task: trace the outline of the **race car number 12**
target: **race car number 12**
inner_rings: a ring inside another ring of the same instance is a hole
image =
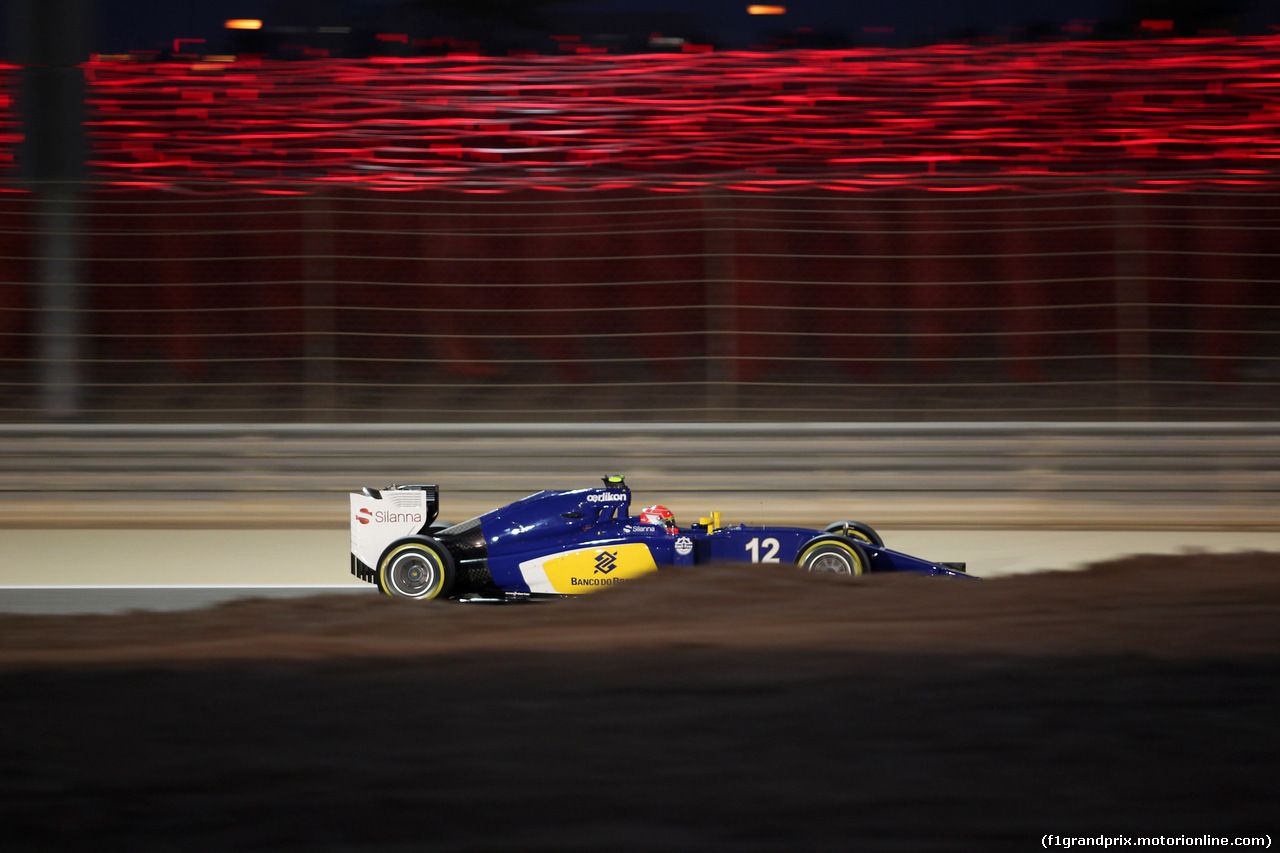
[[[770,563],[780,562],[777,555],[780,548],[779,540],[772,538],[767,538],[762,541],[757,537],[747,542],[745,548],[751,555],[751,561],[755,563],[761,562]],[[761,550],[764,552],[762,557]]]

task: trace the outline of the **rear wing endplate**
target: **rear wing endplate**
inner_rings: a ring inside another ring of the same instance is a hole
[[[383,500],[383,493],[389,491],[420,491],[425,493],[425,497],[427,516],[426,521],[423,526],[424,531],[439,517],[439,489],[437,485],[398,485],[394,484],[383,489],[374,489],[367,487],[362,488],[362,495],[377,500]]]

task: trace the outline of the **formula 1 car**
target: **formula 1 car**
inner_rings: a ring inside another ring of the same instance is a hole
[[[611,475],[598,487],[559,491],[541,491],[451,527],[439,521],[439,489],[433,485],[395,485],[351,494],[351,571],[357,578],[377,585],[384,594],[419,599],[450,598],[465,601],[501,602],[590,592],[621,584],[660,567],[681,567],[714,562],[793,563],[809,571],[853,576],[871,572],[901,572],[966,577],[964,563],[934,563],[889,550],[870,526],[856,522],[838,522],[820,530],[784,527],[723,526],[718,511],[686,529],[678,528],[671,512],[660,506],[647,507],[639,516],[631,516],[631,490],[620,475]]]

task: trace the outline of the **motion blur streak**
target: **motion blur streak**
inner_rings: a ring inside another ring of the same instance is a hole
[[[212,179],[230,186],[287,180],[311,180],[382,187],[563,187],[571,179],[592,187],[660,184],[685,190],[716,182],[728,188],[787,189],[799,184],[850,190],[977,175],[1000,187],[1045,175],[1099,180],[1119,174],[1152,176],[1148,189],[1177,188],[1211,168],[1220,184],[1272,184],[1273,162],[1280,154],[1277,100],[1280,37],[1101,43],[1081,42],[998,46],[945,45],[909,50],[796,51],[499,58],[466,55],[405,59],[148,63],[99,58],[85,66],[91,104],[92,168],[98,177],[125,186]],[[0,138],[1,167],[11,166],[11,135]]]

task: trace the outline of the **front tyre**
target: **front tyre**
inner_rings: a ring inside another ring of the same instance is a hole
[[[802,548],[795,562],[808,572],[852,576],[862,575],[869,571],[869,561],[865,550],[854,540],[832,537],[824,537],[811,541]]]
[[[426,600],[447,596],[453,591],[455,572],[451,556],[436,542],[423,538],[397,542],[387,549],[379,562],[378,571],[379,587],[384,594],[401,597]]]
[[[861,522],[853,521],[842,521],[833,523],[824,528],[824,533],[833,533],[856,538],[880,548],[884,547],[883,539],[871,526]]]

